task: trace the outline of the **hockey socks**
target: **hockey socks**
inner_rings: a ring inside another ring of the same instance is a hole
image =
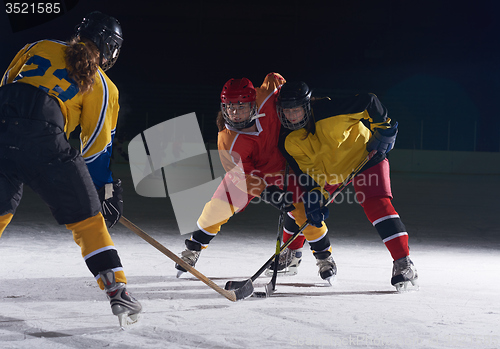
[[[13,215],[14,214],[9,213],[8,214],[1,216],[0,217],[0,237],[1,237],[5,229],[12,219]]]
[[[289,249],[293,250],[297,250],[303,247],[303,246],[305,242],[305,237],[301,234],[299,234],[295,239],[288,247]],[[283,232],[283,243],[285,243],[292,237],[294,233],[291,233],[285,230]]]
[[[283,243],[286,243],[297,231],[301,228],[296,224],[295,219],[290,216],[289,212],[285,217],[283,235]],[[292,250],[296,250],[302,248],[305,242],[305,237],[301,232],[296,238],[288,247],[288,248]]]
[[[109,234],[102,214],[98,213],[97,215],[76,223],[66,224],[66,227],[73,232],[74,241],[81,247],[81,252],[87,266],[96,279],[101,289],[104,289],[104,285],[98,273],[109,268],[115,272],[116,282],[121,282],[126,284],[127,282],[118,253]]]
[[[391,254],[394,261],[409,255],[408,236],[406,229],[399,216],[392,205],[390,198],[384,197],[373,197],[365,200],[363,207],[368,218],[373,225],[377,230],[382,240]]]
[[[203,230],[199,229],[192,233],[191,240],[196,243],[200,244],[202,249],[205,249],[211,241],[216,235],[217,234],[212,234]]]

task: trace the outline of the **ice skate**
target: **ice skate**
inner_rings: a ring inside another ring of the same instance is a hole
[[[133,297],[129,294],[124,283],[116,283],[114,273],[111,269],[99,273],[102,281],[104,283],[107,296],[110,301],[112,312],[118,317],[120,326],[123,330],[128,325],[132,324],[138,321],[138,316],[142,309],[141,304]]]
[[[185,262],[192,267],[194,267],[198,259],[201,252],[201,244],[191,240],[185,240],[186,248],[181,254],[181,259]],[[183,267],[176,263],[174,267],[178,270],[177,275],[178,279],[183,273],[188,272]]]
[[[337,268],[332,256],[329,251],[314,253],[316,259],[317,259],[316,263],[319,268],[319,274],[322,279],[327,281],[331,285],[335,279],[337,272]]]
[[[398,292],[404,292],[408,290],[408,285],[410,282],[414,290],[418,290],[419,287],[418,282],[418,274],[416,269],[414,265],[409,256],[407,256],[393,262],[393,268],[392,273],[391,284],[395,287]]]
[[[278,269],[278,274],[281,275],[292,276],[298,274],[298,268],[301,262],[302,258],[302,249],[293,250],[286,248],[279,254]],[[265,274],[267,276],[272,276],[274,269],[274,262],[266,269]]]

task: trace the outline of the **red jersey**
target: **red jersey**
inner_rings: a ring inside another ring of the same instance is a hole
[[[279,133],[281,125],[276,110],[276,99],[279,87],[285,83],[285,79],[280,74],[270,73],[266,77],[261,87],[257,88],[257,97],[258,113],[263,115],[256,119],[257,132],[243,132],[233,128],[226,124],[224,129],[218,133],[218,145],[222,163],[226,171],[233,173],[239,172],[240,175],[232,176],[231,180],[239,189],[253,196],[259,196],[267,185],[266,178],[278,175],[284,172],[285,160],[278,148]]]

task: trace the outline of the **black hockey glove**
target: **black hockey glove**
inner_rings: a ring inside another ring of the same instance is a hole
[[[101,203],[101,210],[109,228],[113,227],[118,221],[121,218],[123,210],[123,201],[122,196],[123,190],[121,184],[121,180],[119,179],[112,183],[108,183],[103,186],[98,192]]]
[[[293,192],[286,192],[281,189],[276,185],[272,185],[265,188],[265,189],[261,194],[261,199],[265,202],[271,205],[281,211],[283,204],[285,212],[293,211],[295,208],[293,204]]]
[[[307,219],[311,225],[320,228],[322,227],[322,222],[327,219],[329,215],[329,211],[327,207],[323,205],[324,197],[320,190],[314,189],[304,195],[303,200]]]
[[[393,126],[387,129],[377,129],[373,135],[368,142],[366,148],[368,152],[375,150],[382,154],[387,153],[392,149],[395,143],[396,138],[398,131],[398,123],[396,122]]]

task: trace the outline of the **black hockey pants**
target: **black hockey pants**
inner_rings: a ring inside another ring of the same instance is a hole
[[[57,100],[36,87],[21,83],[14,83],[0,87],[0,216],[9,213],[14,214],[21,200],[23,182],[32,188],[46,203],[59,224],[75,223],[96,215],[100,210],[100,204],[96,190],[84,161],[79,152],[71,147],[64,132],[64,119]]]

